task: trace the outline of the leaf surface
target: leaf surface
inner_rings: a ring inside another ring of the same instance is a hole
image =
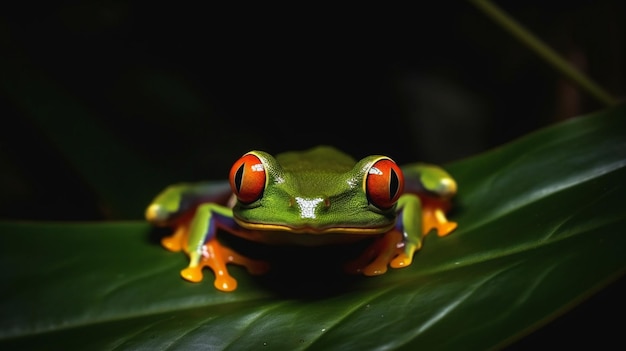
[[[183,282],[177,272],[187,264],[184,254],[167,252],[156,243],[154,229],[142,222],[62,223],[0,222],[0,346],[4,349],[125,349],[142,350],[189,349],[280,349],[291,350],[400,349],[481,349],[501,347],[554,318],[623,274],[626,267],[624,226],[626,221],[626,106],[622,105],[547,128],[491,151],[446,166],[459,183],[459,192],[451,218],[459,222],[459,229],[445,238],[429,235],[410,268],[391,270],[380,277],[359,277],[338,283],[335,277],[282,276],[284,281],[252,277],[239,267],[230,268],[240,284],[235,293],[222,293],[213,289],[209,272],[201,284]],[[278,289],[278,285],[304,284],[304,289]]]

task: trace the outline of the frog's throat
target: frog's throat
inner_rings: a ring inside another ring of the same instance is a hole
[[[261,231],[283,231],[298,234],[342,234],[365,235],[369,235],[382,234],[387,232],[394,228],[395,223],[377,227],[360,227],[338,226],[323,227],[305,226],[290,226],[282,224],[264,223],[253,223],[244,221],[240,218],[234,217],[235,222],[241,227],[248,230]]]

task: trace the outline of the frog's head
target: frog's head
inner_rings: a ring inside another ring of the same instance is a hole
[[[403,191],[404,181],[402,172],[395,162],[385,156],[368,156],[357,162],[345,155],[291,154],[275,158],[269,154],[261,151],[252,151],[242,156],[231,169],[229,178],[232,190],[238,199],[233,208],[234,220],[244,228],[259,231],[285,231],[297,234],[335,234],[374,235],[386,232],[394,226],[396,215],[395,211],[396,203]]]

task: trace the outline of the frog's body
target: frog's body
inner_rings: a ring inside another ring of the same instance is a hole
[[[456,182],[439,166],[424,164],[412,164],[401,168],[386,156],[368,156],[359,161],[331,147],[322,146],[305,151],[283,153],[275,157],[260,151],[248,152],[234,164],[230,173],[230,188],[214,183],[195,183],[174,185],[167,188],[156,197],[146,210],[146,217],[150,222],[175,228],[174,235],[163,239],[162,244],[171,251],[184,250],[190,257],[189,267],[180,272],[184,279],[196,282],[202,280],[202,268],[207,265],[215,272],[215,288],[229,292],[236,288],[236,281],[228,274],[226,263],[235,263],[245,266],[252,274],[265,272],[268,267],[265,262],[248,259],[220,243],[216,237],[217,228],[246,239],[264,243],[311,246],[347,243],[374,237],[375,241],[363,255],[346,266],[347,270],[372,275],[383,274],[389,265],[393,267],[404,267],[411,264],[414,252],[419,249],[424,235],[434,228],[441,237],[453,231],[457,224],[447,220],[445,214],[449,207],[449,200],[456,192]]]

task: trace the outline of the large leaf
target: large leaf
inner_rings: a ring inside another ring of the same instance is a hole
[[[214,290],[209,278],[197,285],[178,279],[178,271],[187,264],[184,255],[165,251],[152,239],[156,233],[143,222],[88,223],[26,223],[6,222],[0,224],[0,295],[0,346],[4,349],[191,349],[226,348],[247,350],[256,348],[341,350],[350,349],[482,349],[502,346],[545,323],[623,274],[626,267],[625,244],[626,198],[626,106],[622,106],[548,128],[482,155],[452,164],[448,168],[461,185],[452,219],[459,221],[459,229],[448,237],[429,236],[410,267],[391,271],[383,276],[336,280],[336,276],[277,275],[255,279],[237,266],[231,269],[241,284],[236,292],[224,293]],[[303,262],[290,262],[295,268]]]

